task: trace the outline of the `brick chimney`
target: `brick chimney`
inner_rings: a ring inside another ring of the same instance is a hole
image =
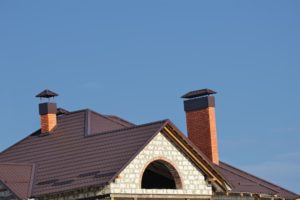
[[[215,164],[219,164],[218,152],[217,137],[216,127],[215,110],[215,97],[210,95],[217,93],[209,89],[200,89],[202,90],[191,91],[181,97],[187,100],[184,101],[184,109],[186,113],[186,121],[188,134],[188,138]]]
[[[51,97],[53,100],[55,96],[57,96],[59,95],[49,90],[45,90],[35,96],[38,97],[43,101],[43,99],[47,99],[47,102],[43,102],[39,104],[39,109],[41,128],[41,132],[42,134],[49,133],[56,127],[57,123],[57,117],[56,112],[57,114],[57,108],[56,103],[52,102],[51,101]]]

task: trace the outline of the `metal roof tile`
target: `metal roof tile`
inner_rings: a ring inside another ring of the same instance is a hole
[[[100,185],[108,182],[132,157],[157,131],[165,121],[162,121],[136,126],[129,126],[115,121],[106,116],[101,115],[89,110],[85,110],[77,112],[71,112],[58,117],[58,125],[56,130],[51,134],[42,137],[38,131],[30,135],[23,140],[12,146],[0,154],[0,162],[18,162],[35,163],[37,167],[32,190],[32,196],[58,192],[78,187],[84,187],[92,185]],[[77,176],[92,171],[100,171],[100,173],[94,176],[88,176],[84,178]],[[87,123],[85,123],[87,119],[92,121],[89,125],[93,134],[87,136],[85,132]],[[50,181],[52,184],[45,184]]]

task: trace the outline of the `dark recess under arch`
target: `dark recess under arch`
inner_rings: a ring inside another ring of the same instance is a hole
[[[151,162],[146,168],[143,174],[142,179],[142,185],[141,185],[143,189],[181,189],[182,187],[181,181],[178,173],[174,167],[169,163],[163,160],[157,160],[152,162]]]

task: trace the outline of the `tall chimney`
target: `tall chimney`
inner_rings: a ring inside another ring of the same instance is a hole
[[[210,95],[217,93],[209,89],[200,89],[202,90],[191,91],[181,97],[187,100],[184,101],[184,109],[186,113],[186,121],[187,125],[188,137],[214,164],[219,164],[218,152],[217,137],[216,127],[215,110],[215,97]]]
[[[57,108],[56,103],[52,102],[51,101],[51,97],[53,100],[55,96],[59,96],[56,93],[49,90],[45,90],[35,96],[38,97],[43,101],[43,99],[47,99],[47,102],[43,102],[39,104],[39,109],[41,128],[41,132],[42,134],[49,133],[56,127],[57,123],[57,118],[56,114],[57,112]]]

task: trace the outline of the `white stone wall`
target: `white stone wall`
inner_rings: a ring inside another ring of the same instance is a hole
[[[203,176],[202,172],[197,169],[186,156],[182,153],[160,132],[136,157],[120,174],[118,178],[114,182],[109,185],[110,193],[115,194],[174,194],[197,195],[212,195],[212,190],[211,186],[206,183]],[[148,164],[157,159],[162,159],[171,163],[176,169],[181,179],[182,185],[182,189],[141,189],[141,181],[144,169],[148,166]]]

